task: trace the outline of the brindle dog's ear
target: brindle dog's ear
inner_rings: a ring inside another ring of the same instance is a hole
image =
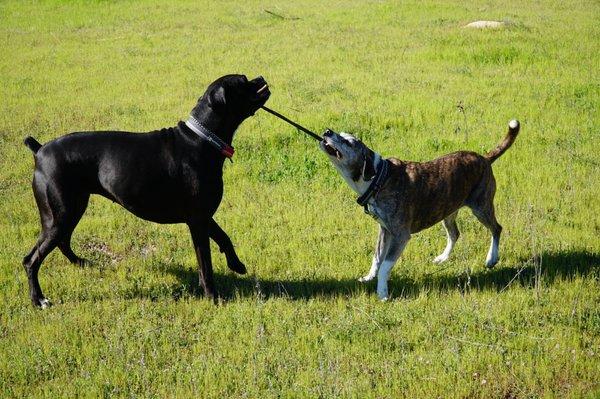
[[[217,111],[223,109],[226,103],[225,94],[225,89],[222,87],[220,87],[208,94],[208,99],[207,97],[208,104],[213,110]]]
[[[351,172],[351,176],[352,180],[356,182],[357,181],[361,178],[362,173],[362,169],[365,167],[361,168],[360,165],[355,165],[355,166]]]
[[[366,181],[373,179],[376,173],[374,165],[374,153],[371,149],[367,149],[365,154],[363,167],[362,172],[363,179]]]

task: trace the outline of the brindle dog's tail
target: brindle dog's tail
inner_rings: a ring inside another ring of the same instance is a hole
[[[34,138],[30,136],[29,136],[24,139],[24,143],[35,155],[41,147],[42,145]]]
[[[509,129],[507,134],[502,142],[493,150],[487,153],[485,156],[491,163],[501,156],[514,142],[518,134],[520,129],[520,125],[519,121],[515,120],[511,120],[509,123]]]

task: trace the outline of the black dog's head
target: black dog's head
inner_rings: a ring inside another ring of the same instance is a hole
[[[253,115],[268,99],[270,95],[270,91],[267,83],[264,78],[261,76],[249,81],[245,75],[237,75],[233,74],[223,76],[211,83],[204,94],[199,100],[198,105],[204,104],[215,113],[221,116],[235,120],[240,122],[246,118]]]

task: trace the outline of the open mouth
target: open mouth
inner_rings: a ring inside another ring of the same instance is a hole
[[[324,140],[320,143],[323,149],[326,153],[339,159],[341,159],[342,156],[340,152],[334,147],[328,143],[326,143],[328,142]]]

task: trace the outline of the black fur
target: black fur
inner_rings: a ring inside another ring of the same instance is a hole
[[[140,218],[159,223],[185,223],[189,226],[199,266],[199,279],[206,296],[216,299],[211,260],[209,237],[213,239],[225,254],[230,268],[239,273],[246,273],[245,267],[236,254],[230,239],[212,218],[220,203],[223,192],[222,172],[224,159],[220,152],[180,122],[177,126],[143,134],[113,131],[71,133],[42,145],[29,136],[24,143],[35,153],[35,171],[33,181],[33,190],[40,214],[42,229],[37,242],[23,261],[28,278],[31,301],[36,306],[45,306],[49,303],[43,296],[38,280],[38,272],[43,259],[57,246],[71,262],[81,264],[83,260],[72,252],[70,245],[71,235],[87,206],[90,194],[99,194],[116,202]],[[192,111],[192,116],[230,145],[236,128],[263,105],[270,95],[268,88],[260,93],[256,91],[267,83],[260,77],[249,82],[244,75],[226,75],[212,83]]]
[[[30,136],[29,136],[24,139],[24,144],[35,154],[37,154],[38,150],[40,149],[42,145],[34,138]]]

